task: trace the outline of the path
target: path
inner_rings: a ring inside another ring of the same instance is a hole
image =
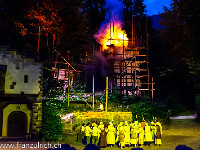
[[[176,119],[178,118],[170,120],[172,121],[171,125],[167,128],[163,127],[162,145],[160,146],[151,145],[150,147],[146,146],[143,147],[144,150],[175,150],[175,147],[178,145],[185,145],[190,147],[194,149],[192,150],[200,150],[200,124],[194,122],[194,119]],[[83,150],[85,146],[83,144],[75,142],[76,138],[76,137],[72,135],[69,135],[65,138],[67,138],[68,144],[69,144],[73,147],[74,147],[78,150]],[[17,141],[0,141],[1,144],[16,144]],[[120,150],[120,148],[116,146],[113,148],[108,148],[110,147],[104,148],[101,149],[103,150]],[[27,143],[37,144],[37,141],[20,141],[20,143]],[[10,148],[10,150],[24,150],[24,148]],[[38,149],[33,149],[36,150],[47,150],[44,148],[36,148]],[[124,150],[129,150],[132,148],[127,148],[129,147],[122,149]],[[29,148],[25,150],[34,150],[31,148]],[[3,148],[5,149],[0,148],[0,149],[4,150],[8,150],[8,147],[7,149]]]

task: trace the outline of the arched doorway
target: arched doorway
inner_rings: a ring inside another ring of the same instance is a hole
[[[10,137],[25,137],[27,129],[27,116],[24,112],[20,111],[15,111],[11,113],[10,113],[8,117],[8,121],[7,136]]]

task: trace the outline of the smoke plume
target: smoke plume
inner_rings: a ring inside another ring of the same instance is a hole
[[[122,28],[123,24],[123,10],[125,6],[122,1],[116,0],[105,0],[105,6],[104,4],[105,14],[106,14],[105,17],[105,22],[104,20],[101,24],[101,26],[99,30],[94,36],[97,41],[98,42],[99,42],[99,38],[105,37],[104,36],[105,32],[105,28],[109,25],[110,21],[111,23],[113,22],[119,24]]]

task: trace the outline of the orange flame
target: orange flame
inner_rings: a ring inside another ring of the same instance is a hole
[[[114,29],[113,31],[113,26],[112,26],[109,24],[106,26],[105,33],[101,33],[100,37],[101,35],[100,42],[98,42],[102,45],[102,49],[104,50],[108,49],[111,44],[112,44],[117,47],[123,47],[123,46],[127,47],[128,45],[128,40],[127,36],[126,31],[122,30],[121,25],[119,23],[115,23],[114,25]]]

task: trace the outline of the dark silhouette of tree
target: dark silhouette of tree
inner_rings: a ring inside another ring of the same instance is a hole
[[[199,93],[199,87],[195,86],[195,85],[200,83],[198,79],[199,73],[198,65],[199,63],[199,43],[200,37],[199,35],[200,31],[199,27],[200,23],[199,15],[200,17],[200,6],[198,0],[191,1],[183,0],[173,0],[172,7],[169,9],[165,8],[165,13],[161,14],[162,18],[161,23],[164,27],[157,36],[154,40],[154,47],[157,47],[159,51],[155,51],[151,54],[153,57],[152,62],[155,64],[154,69],[160,74],[156,76],[158,81],[157,87],[159,94],[159,96],[166,100],[171,106],[175,104],[183,104],[187,107],[194,109],[195,101],[195,93]],[[175,108],[178,109],[178,107]]]
[[[60,13],[61,17],[63,18],[63,22],[65,25],[64,33],[62,41],[62,47],[66,50],[64,51],[69,51],[70,59],[70,61],[79,62],[80,58],[84,58],[86,53],[87,47],[86,48],[89,38],[88,31],[89,29],[87,25],[87,20],[84,15],[82,5],[83,5],[81,0],[75,0],[67,1],[69,0],[64,0],[63,3],[63,8]],[[66,55],[64,54],[63,54],[64,56]]]
[[[200,45],[200,41],[199,43],[200,37],[200,27],[199,29],[200,23],[200,1],[196,0],[190,2],[186,0],[182,0],[180,1],[174,0],[172,5],[172,9],[166,9],[165,13],[162,14],[163,19],[162,23],[166,28],[162,30],[162,33],[163,37],[167,39],[171,45],[172,46],[171,53],[174,59],[173,59],[176,64],[180,64],[185,65],[190,69],[192,74],[199,74],[198,72],[191,71],[193,70],[198,70],[198,68],[195,69],[195,65],[197,67],[199,66],[193,64],[199,64],[200,58],[199,60],[200,53],[199,49]]]
[[[2,1],[1,18],[2,22],[2,26],[4,25],[1,32],[8,32],[5,38],[9,41],[8,45],[14,45],[13,47],[24,53],[25,53],[31,57],[37,58],[40,53],[40,61],[44,62],[44,61],[52,59],[52,55],[53,51],[56,47],[56,46],[60,44],[60,40],[62,36],[63,24],[61,24],[62,18],[58,15],[59,9],[62,7],[57,3],[53,3],[53,1],[49,0],[36,1],[36,0],[31,1],[27,0],[21,1],[14,1],[10,0],[8,1]]]
[[[199,48],[200,44],[199,43],[200,37],[199,35],[200,31],[199,27],[200,21],[199,17],[200,15],[199,11],[200,9],[200,3],[198,0],[190,1],[192,2],[185,0],[179,0],[181,1],[174,0],[172,4],[172,9],[165,9],[165,13],[162,14],[163,19],[161,22],[166,28],[162,30],[162,35],[169,41],[172,46],[172,51],[177,63],[181,62],[181,60],[184,64],[188,57],[192,57],[196,55],[200,56],[199,55]]]
[[[138,45],[142,46],[146,45],[147,35],[148,34],[153,34],[152,21],[150,17],[146,16],[145,12],[146,12],[145,6],[143,2],[145,2],[142,0],[123,0],[124,5],[125,3],[124,14],[125,25],[124,27],[128,35],[129,39],[133,38],[135,37],[136,41],[140,41],[141,44]]]
[[[105,15],[105,11],[103,6],[105,5],[105,1],[103,0],[85,0],[82,4],[82,6],[83,12],[82,12],[85,17],[87,21],[87,23],[89,27],[89,31],[92,36],[96,33],[99,28],[101,23],[104,19]]]
[[[0,1],[0,34],[0,44],[5,45],[9,45],[11,49],[12,48],[23,49],[23,47],[26,43],[20,35],[18,31],[16,29],[16,25],[15,23],[19,20],[23,19],[25,14],[27,14],[28,10],[32,4],[33,1],[29,0],[4,0]],[[24,29],[24,33],[26,32]],[[23,28],[23,25],[22,26]]]
[[[56,54],[54,50],[58,48],[60,43],[61,43],[61,39],[63,35],[63,29],[62,18],[58,15],[59,11],[62,7],[56,3],[54,3],[50,0],[42,0],[44,1],[37,2],[32,6],[28,12],[29,13],[26,17],[29,21],[29,25],[34,28],[33,29],[29,28],[29,34],[33,34],[34,39],[37,39],[37,60],[46,61],[48,60],[49,63],[55,61],[56,58],[54,58]],[[40,45],[42,45],[41,50],[40,52]]]

